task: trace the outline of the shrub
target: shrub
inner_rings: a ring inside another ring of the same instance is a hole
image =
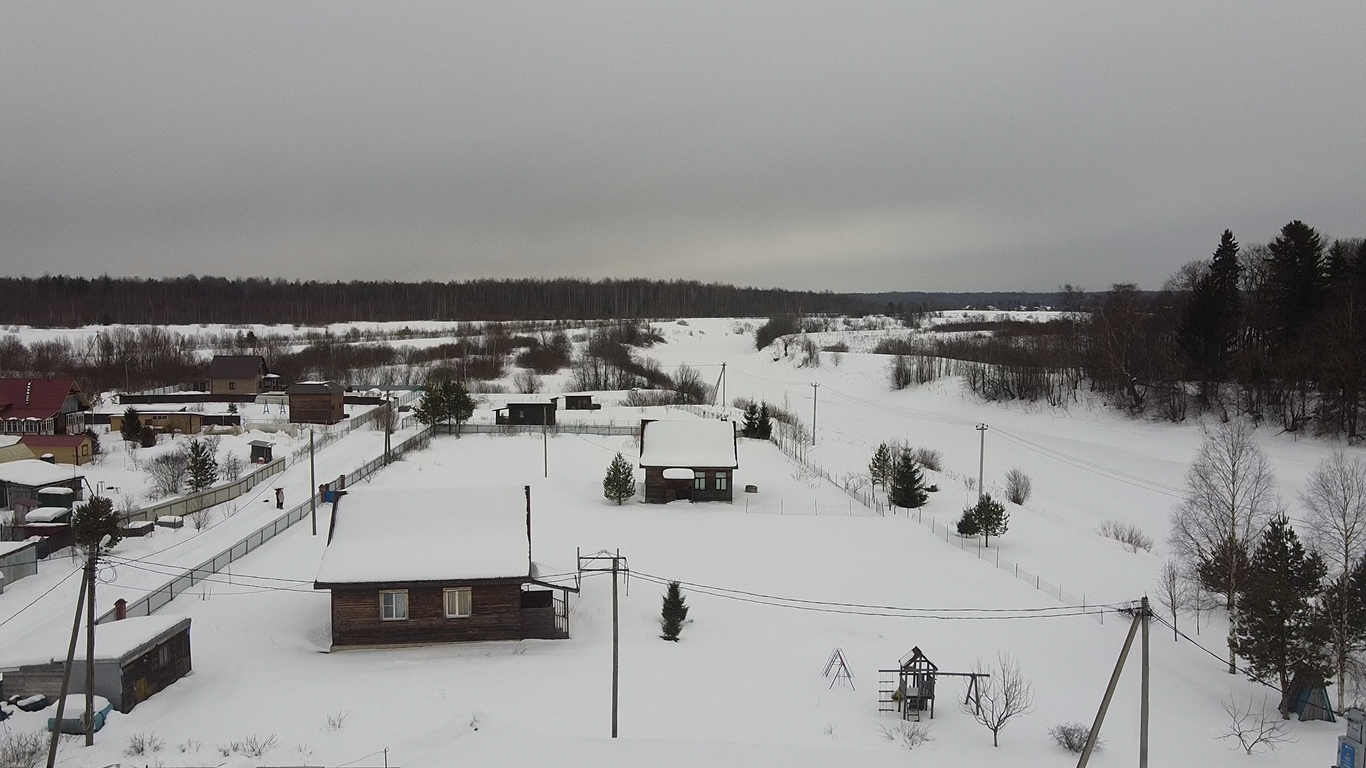
[[[755,341],[756,349],[762,350],[779,337],[800,332],[800,327],[796,319],[793,315],[782,314],[770,317],[766,323],[755,331]]]
[[[892,360],[889,367],[889,374],[893,390],[904,390],[913,384],[913,370],[908,357],[904,355],[896,355]]]
[[[1006,494],[1009,502],[1019,505],[1024,505],[1032,495],[1032,483],[1029,477],[1021,470],[1017,468],[1013,468],[1006,473]]]
[[[523,369],[518,371],[514,378],[514,386],[520,394],[534,394],[540,392],[543,383],[541,378],[536,371]]]
[[[1090,727],[1077,723],[1064,723],[1049,729],[1048,733],[1055,741],[1059,745],[1073,753],[1080,753],[1084,748],[1091,731]],[[1094,749],[1099,750],[1103,742],[1098,738]]]
[[[41,730],[23,731],[6,729],[0,737],[0,765],[17,768],[35,768],[45,762],[48,744],[46,735]]]
[[[911,750],[918,746],[932,740],[929,730],[924,724],[902,721],[892,726],[879,725],[884,737],[899,744],[907,750]]]
[[[849,350],[848,344],[843,341],[821,347],[822,351],[834,353],[847,353]]]
[[[1107,520],[1102,523],[1098,529],[1098,533],[1103,536],[1114,539],[1122,543],[1133,554],[1138,550],[1151,551],[1154,541],[1135,526],[1114,520]]]
[[[968,508],[963,511],[962,516],[957,523],[956,528],[959,535],[964,536],[976,536],[981,534],[981,527],[976,518],[974,512],[974,508]]]
[[[159,751],[164,748],[164,742],[154,734],[143,733],[131,735],[124,751],[126,757],[144,756]]]
[[[911,448],[911,454],[916,463],[925,468],[938,472],[942,471],[942,455],[941,451],[920,447]]]
[[[662,598],[661,621],[662,634],[661,638],[670,641],[677,642],[682,628],[687,619],[689,610],[678,581],[668,582],[666,594]]]

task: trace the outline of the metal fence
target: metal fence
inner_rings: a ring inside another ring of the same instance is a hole
[[[311,503],[322,504],[321,496],[315,495],[258,529],[200,565],[184,571],[159,588],[127,606],[127,616],[148,616],[164,606],[172,600],[256,549],[296,523],[309,516]],[[428,428],[391,447],[390,461],[411,450],[424,448],[431,436]],[[386,464],[386,457],[382,455],[346,475],[346,485],[351,485],[369,477]],[[111,609],[97,618],[97,624],[116,620],[116,609]]]
[[[237,498],[265,480],[284,471],[286,462],[283,457],[258,467],[238,480],[214,487],[193,495],[173,499],[146,507],[123,517],[124,525],[132,522],[153,520],[162,516],[185,516],[206,508]]]
[[[452,428],[456,434],[491,434],[511,436],[525,434],[547,434],[553,436],[563,434],[586,434],[606,436],[625,436],[638,437],[640,430],[639,425],[627,425],[599,422],[569,422],[549,426],[531,425],[503,425],[483,423],[467,423],[458,428]]]

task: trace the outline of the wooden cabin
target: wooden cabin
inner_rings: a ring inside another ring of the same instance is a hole
[[[51,455],[56,464],[83,465],[93,462],[94,450],[94,440],[84,433],[68,435],[24,435],[20,441],[36,456]]]
[[[38,551],[37,542],[32,540],[22,541],[0,541],[0,593],[20,579],[38,573]]]
[[[501,640],[564,639],[569,637],[568,593],[578,589],[539,580],[542,568],[531,560],[531,509],[529,488],[507,487],[489,489],[395,488],[376,483],[354,488],[337,508],[314,588],[331,591],[332,644],[334,648]]]
[[[495,422],[499,425],[511,425],[554,426],[556,422],[556,414],[558,403],[558,398],[553,397],[546,399],[526,399],[515,402],[509,402],[499,408],[495,408]]]
[[[7,378],[0,380],[0,433],[27,435],[52,435],[79,434],[87,428],[86,416],[91,404],[73,378],[27,379]]]
[[[564,410],[598,410],[602,408],[602,404],[594,403],[592,395],[584,394],[566,394],[564,397]]]
[[[735,424],[729,421],[706,419],[684,420],[642,420],[639,463],[645,472],[645,502],[664,503],[676,500],[707,501],[731,501],[733,497],[734,473],[738,466]]]
[[[209,392],[215,395],[249,395],[265,391],[266,378],[269,373],[264,358],[258,355],[215,355],[210,363],[209,372]]]
[[[0,508],[12,508],[17,501],[37,499],[39,489],[51,487],[63,487],[71,489],[75,501],[81,501],[83,475],[73,474],[73,468],[69,466],[59,466],[37,459],[27,459],[0,464]]]
[[[169,434],[177,432],[188,435],[194,435],[202,432],[204,424],[204,413],[182,409],[176,410],[160,410],[138,411],[139,420],[143,425],[152,427],[156,432]],[[123,413],[109,415],[110,432],[121,432],[124,419]]]
[[[191,672],[190,618],[158,615],[126,619],[98,624],[95,633],[95,670],[94,693],[109,700],[117,712],[128,713],[138,704]],[[68,636],[55,634],[42,647],[42,654],[24,662],[0,657],[0,672],[3,676],[3,695],[39,693],[56,700],[60,693]],[[85,633],[83,627],[77,642],[83,659],[86,646]]]
[[[273,449],[274,445],[272,442],[263,440],[253,440],[248,443],[250,450],[249,461],[253,464],[265,464],[273,461]]]
[[[344,387],[336,382],[328,381],[305,381],[294,383],[287,388],[289,419],[290,423],[319,424],[335,424],[345,419],[344,406]]]

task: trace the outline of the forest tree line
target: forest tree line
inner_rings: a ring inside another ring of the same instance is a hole
[[[48,327],[74,327],[83,325],[241,323],[319,325],[352,321],[566,319],[763,316],[776,313],[862,314],[870,309],[868,300],[857,295],[753,288],[693,281],[542,279],[492,280],[411,283],[371,281],[327,282],[193,276],[164,279],[48,276],[0,278],[0,324]]]

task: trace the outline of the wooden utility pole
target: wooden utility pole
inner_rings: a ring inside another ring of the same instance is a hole
[[[721,387],[721,398],[720,407],[725,408],[728,402],[726,398],[726,373],[727,363],[723,362],[722,364]]]
[[[547,425],[543,424],[543,477],[548,479],[548,432]]]
[[[813,387],[813,408],[812,431],[812,445],[816,445],[817,420],[817,395],[820,384],[812,382],[811,386]]]
[[[611,724],[611,738],[618,738],[618,699],[619,667],[619,622],[618,595],[619,549],[615,555],[612,559],[612,630],[613,648],[612,671],[612,701]]]
[[[979,494],[978,499],[981,500],[984,494],[984,451],[985,433],[989,426],[983,422],[975,426],[980,433],[979,454],[979,467],[978,488]]]
[[[1141,613],[1135,616],[1129,631],[1093,724],[1087,737],[1086,743],[1076,768],[1084,768],[1088,763],[1097,741],[1102,724],[1121,675],[1127,657],[1138,629],[1144,618]]]
[[[314,430],[310,427],[309,440],[310,480],[310,514],[312,530],[312,535],[317,536],[317,531],[316,510],[317,488],[315,472],[314,449]]]
[[[1149,708],[1149,691],[1150,669],[1149,642],[1150,617],[1151,613],[1148,599],[1146,595],[1142,598],[1141,605],[1142,631],[1141,636],[1141,693],[1140,718],[1139,768],[1148,768]]]
[[[79,596],[63,674],[55,721],[58,727],[53,729],[49,745],[47,768],[54,768],[59,740],[61,732],[60,725],[65,715],[65,706],[68,693],[81,620],[85,604],[88,585],[87,580],[88,572],[83,572]]]
[[[95,670],[94,666],[95,646],[95,607],[96,566],[100,545],[92,544],[88,553],[86,576],[87,587],[85,591],[86,600],[87,648],[85,691],[85,719],[84,723],[85,745],[89,747],[94,745],[94,728],[93,715]]]

